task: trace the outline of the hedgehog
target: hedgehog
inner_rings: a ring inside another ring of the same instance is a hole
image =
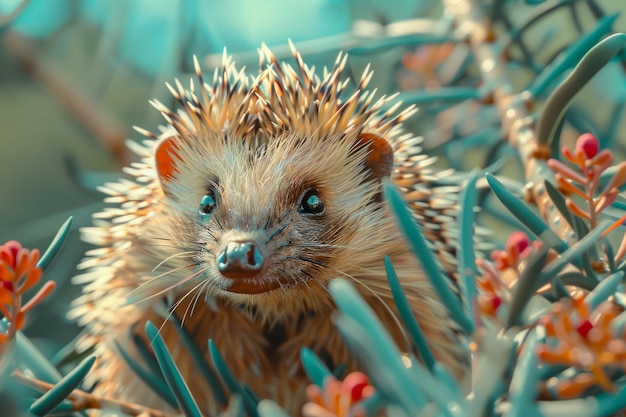
[[[384,267],[385,255],[392,261],[412,309],[437,360],[458,377],[467,374],[467,353],[451,320],[404,239],[382,193],[382,182],[389,181],[400,190],[453,287],[457,267],[455,222],[458,187],[441,185],[443,174],[432,169],[433,158],[422,154],[421,139],[403,130],[402,123],[417,110],[388,105],[394,96],[375,98],[377,90],[366,90],[373,73],[367,67],[358,81],[351,84],[345,73],[347,55],[340,52],[335,64],[320,77],[305,62],[292,43],[293,63],[279,62],[265,44],[259,49],[260,63],[256,76],[238,68],[226,53],[210,84],[205,82],[198,61],[194,56],[196,74],[187,90],[179,81],[167,85],[178,108],[175,112],[156,100],[150,103],[163,115],[166,123],[157,134],[135,127],[147,139],[127,144],[140,159],[124,169],[127,178],[100,187],[111,206],[94,215],[94,226],[82,229],[82,239],[98,248],[88,251],[73,282],[84,286],[69,315],[85,328],[75,348],[80,351],[93,349],[98,358],[89,380],[97,394],[168,411],[170,407],[131,370],[121,353],[138,356],[138,339],[148,343],[143,330],[147,320],[155,324],[204,414],[218,415],[220,407],[182,342],[176,326],[183,326],[210,364],[207,340],[212,339],[238,381],[247,384],[258,397],[274,400],[293,415],[300,415],[308,381],[300,361],[302,347],[310,348],[332,368],[343,363],[348,371],[362,369],[341,338],[332,321],[336,308],[327,286],[335,277],[350,280],[402,349],[411,349],[399,322]]]

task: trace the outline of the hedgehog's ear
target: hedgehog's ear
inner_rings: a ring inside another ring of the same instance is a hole
[[[389,142],[385,139],[377,135],[370,133],[361,133],[357,139],[357,147],[367,147],[369,152],[364,163],[368,174],[367,180],[376,180],[380,181],[386,177],[390,177],[393,170],[394,159],[393,150]]]
[[[155,154],[155,165],[157,174],[164,191],[168,194],[168,185],[174,178],[175,173],[179,173],[176,167],[176,162],[181,161],[178,153],[179,149],[176,143],[176,136],[172,136],[162,140],[157,146]]]

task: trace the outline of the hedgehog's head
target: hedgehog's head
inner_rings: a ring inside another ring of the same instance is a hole
[[[330,279],[367,268],[368,259],[382,261],[391,223],[384,212],[381,200],[381,181],[391,175],[393,168],[393,151],[388,141],[374,134],[365,133],[337,135],[314,140],[297,133],[285,133],[258,146],[223,135],[191,139],[174,136],[162,140],[156,150],[156,170],[165,196],[175,214],[179,241],[198,243],[196,261],[200,272],[198,279],[207,280],[216,292],[240,301],[248,297],[259,301],[261,294],[318,288],[327,297],[326,286]]]
[[[335,277],[362,277],[376,268],[381,272],[383,256],[397,250],[398,232],[381,199],[381,181],[387,177],[401,178],[405,187],[410,180],[405,171],[419,152],[418,140],[411,135],[399,136],[401,122],[414,111],[410,108],[397,114],[394,109],[381,110],[388,99],[373,100],[374,94],[365,89],[372,73],[367,70],[356,84],[354,93],[344,101],[340,96],[348,84],[341,76],[347,59],[340,55],[334,67],[320,79],[303,62],[297,51],[293,51],[297,71],[286,64],[279,64],[269,50],[261,48],[261,72],[254,80],[243,73],[226,57],[221,72],[217,70],[212,86],[204,83],[200,69],[196,68],[201,89],[186,91],[179,82],[170,91],[182,107],[176,114],[159,103],[152,103],[162,112],[170,126],[157,146],[154,166],[171,212],[167,214],[178,242],[186,243],[179,253],[194,251],[198,269],[192,276],[208,284],[201,287],[243,303],[276,300],[273,295],[301,290],[303,297],[289,297],[300,304],[319,303],[320,298],[331,300],[326,286]]]

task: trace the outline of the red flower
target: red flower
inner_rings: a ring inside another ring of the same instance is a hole
[[[0,285],[0,302],[5,304],[10,301],[7,297],[20,295],[31,288],[38,282],[42,275],[42,270],[36,264],[39,258],[39,250],[35,249],[31,250],[22,247],[20,243],[15,241],[9,241],[0,247]]]
[[[0,316],[4,316],[9,323],[9,327],[5,334],[0,334],[0,344],[14,337],[16,331],[23,327],[26,313],[51,293],[55,286],[54,282],[50,281],[45,283],[36,294],[26,304],[22,304],[22,295],[38,283],[42,275],[42,270],[37,265],[40,252],[36,249],[30,250],[22,247],[20,243],[15,241],[10,241],[0,246]]]

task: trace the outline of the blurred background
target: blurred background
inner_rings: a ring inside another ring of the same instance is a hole
[[[155,130],[162,118],[147,102],[151,97],[172,104],[164,83],[178,77],[186,86],[192,70],[192,55],[196,53],[207,72],[219,63],[225,47],[238,64],[256,72],[260,42],[268,43],[279,59],[289,59],[287,40],[291,38],[311,66],[332,65],[339,49],[350,52],[348,76],[358,79],[368,62],[376,72],[370,88],[379,88],[379,94],[401,91],[403,100],[424,105],[407,127],[425,137],[425,149],[442,157],[442,165],[464,170],[486,165],[486,158],[506,153],[496,110],[477,97],[481,84],[466,44],[457,42],[451,34],[452,20],[438,0],[265,0],[185,0],[0,0],[0,243],[18,239],[25,247],[45,249],[61,224],[73,215],[73,228],[61,255],[46,277],[58,282],[56,294],[31,313],[25,333],[51,355],[75,336],[77,329],[64,318],[65,310],[80,289],[69,283],[87,246],[79,241],[77,229],[90,223],[91,214],[103,208],[100,194],[93,188],[103,180],[119,177],[120,167],[133,159],[124,149],[124,141],[142,139],[130,126]],[[626,18],[612,14],[626,11],[624,0],[582,1],[539,2],[506,1],[505,16],[495,28],[509,43],[510,70],[515,89],[523,90],[563,49],[610,17],[611,31],[626,31]],[[573,130],[594,130],[615,150],[624,151],[623,104],[626,99],[623,64],[616,62],[609,65],[579,96],[569,122]],[[468,96],[426,103],[424,97],[444,85],[468,86]],[[546,17],[533,19],[542,6]],[[510,169],[519,169],[514,159]]]

